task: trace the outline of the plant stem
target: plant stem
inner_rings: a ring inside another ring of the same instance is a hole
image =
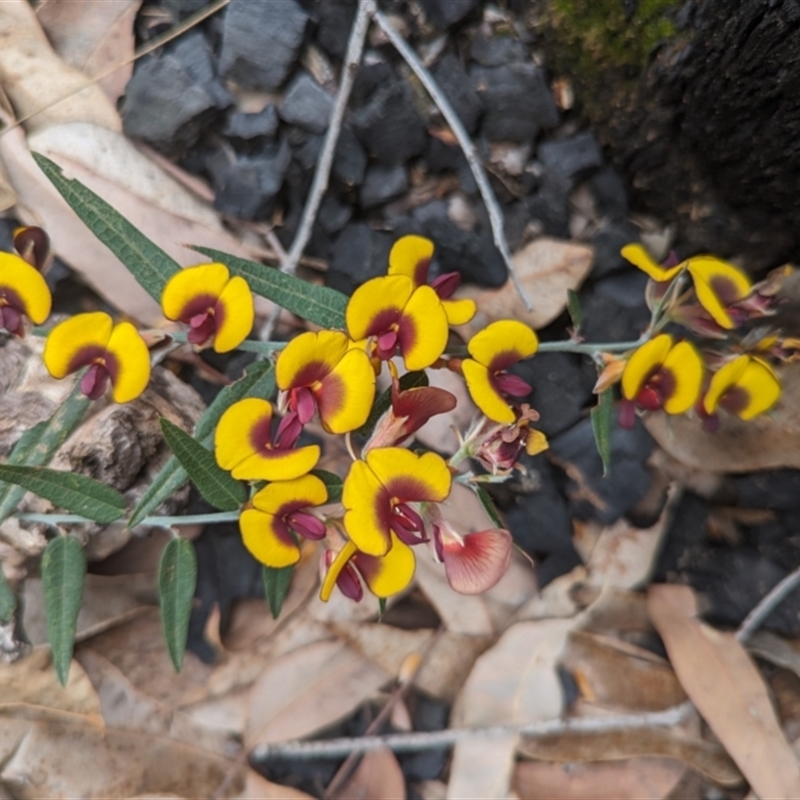
[[[239,519],[239,512],[214,512],[203,514],[176,516],[152,516],[144,518],[139,524],[168,528],[176,525],[213,524],[235,521]],[[52,513],[30,513],[26,512],[12,515],[22,521],[54,525],[62,524],[87,523],[93,524],[94,521],[81,515]]]
[[[568,341],[545,342],[539,344],[537,352],[564,352],[593,355],[603,352],[617,353],[635,349],[647,341],[647,337],[641,337],[639,340],[614,343],[602,343],[598,344],[590,343],[583,343]]]

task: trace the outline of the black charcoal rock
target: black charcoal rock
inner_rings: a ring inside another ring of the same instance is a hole
[[[626,221],[619,222],[608,222],[599,229],[592,237],[590,242],[594,249],[594,257],[592,269],[592,277],[596,279],[610,275],[617,272],[630,269],[630,263],[621,256],[620,251],[625,245],[639,241],[639,235],[637,229],[630,223]]]
[[[270,146],[261,156],[232,157],[229,152],[218,150],[206,162],[212,178],[212,185],[215,191],[214,207],[222,213],[239,218],[252,220],[263,219],[271,213],[275,198],[280,191],[291,159],[291,151],[285,142]]]
[[[353,22],[355,18],[357,5],[356,0],[339,0],[335,3],[328,0],[319,0],[316,5],[316,12],[318,23],[316,34],[316,39],[320,46],[330,54],[338,58],[344,58]]]
[[[351,219],[353,211],[351,205],[345,202],[334,192],[328,191],[322,199],[317,217],[317,221],[326,233],[332,234],[338,232],[344,228]]]
[[[545,170],[554,172],[570,180],[577,180],[581,175],[598,168],[603,164],[603,158],[599,145],[592,131],[585,131],[563,139],[542,142],[537,151],[537,155]]]
[[[371,166],[367,169],[359,194],[359,203],[363,209],[367,210],[377,207],[401,196],[408,188],[409,184],[407,171],[403,165],[387,166],[378,163]]]
[[[644,292],[648,277],[637,270],[631,270],[597,281],[591,289],[584,289],[580,294],[584,320],[582,333],[588,341],[611,342],[628,341],[637,338],[648,324],[650,317],[644,298]]]
[[[168,48],[166,52],[179,60],[187,72],[197,84],[202,86],[214,100],[219,109],[226,109],[232,106],[236,100],[223,84],[215,69],[211,48],[205,36],[201,32],[193,31],[180,37]]]
[[[570,214],[568,202],[570,187],[569,182],[557,175],[545,174],[539,183],[539,190],[524,200],[530,218],[539,222],[545,234],[566,239],[570,238],[569,222]]]
[[[455,144],[447,144],[435,136],[430,136],[428,142],[428,146],[425,158],[425,162],[427,167],[430,172],[437,173],[448,171],[457,171],[467,165],[463,152],[459,146]]]
[[[367,103],[352,114],[351,123],[355,132],[368,151],[381,163],[388,165],[400,164],[421,153],[426,147],[426,133],[423,121],[415,107],[412,88],[403,81],[396,79],[380,86],[372,92]]]
[[[483,67],[475,64],[470,70],[470,77],[474,87],[483,104],[485,111],[481,128],[483,135],[490,141],[530,142],[540,130],[555,127],[559,121],[558,109],[547,83],[542,69],[531,64],[512,64],[495,67]]]
[[[347,187],[358,186],[363,181],[367,163],[367,154],[350,126],[345,124],[341,130],[335,153],[332,171],[334,177]]]
[[[448,28],[464,19],[470,12],[478,6],[478,0],[421,0],[421,4],[427,17],[435,26],[441,30]]]
[[[352,223],[347,226],[338,237],[332,249],[330,266],[326,278],[326,285],[350,295],[360,285],[370,279],[386,273],[389,253],[392,243],[392,237],[374,230],[364,223]]]
[[[272,91],[280,87],[290,71],[296,55],[302,43],[308,16],[299,4],[293,0],[269,0],[265,2],[254,2],[250,0],[232,0],[225,13],[220,60],[220,71],[222,75],[249,89]]]
[[[164,0],[161,4],[163,8],[170,12],[176,21],[182,21],[187,17],[206,7],[207,3],[206,0]]]
[[[610,167],[606,167],[593,174],[590,179],[589,184],[598,212],[612,221],[622,220],[627,216],[629,209],[627,193],[623,180],[617,171]]]
[[[277,131],[279,123],[276,107],[272,104],[268,104],[260,113],[248,113],[235,111],[230,114],[223,129],[222,133],[230,139],[248,141],[256,139],[271,139]]]
[[[737,505],[745,508],[766,509],[785,511],[800,509],[800,470],[786,469],[765,470],[730,478],[736,494]]]
[[[281,118],[287,122],[298,126],[314,133],[321,133],[326,130],[333,105],[333,99],[315,80],[305,73],[300,73],[291,82],[286,91],[280,110]]]
[[[433,76],[448,99],[468,132],[474,134],[482,109],[482,103],[460,61],[454,54],[446,53],[433,67]]]
[[[610,474],[604,478],[602,461],[595,445],[591,419],[587,417],[567,431],[551,440],[551,449],[554,456],[578,470],[584,482],[602,501],[603,507],[599,508],[588,500],[580,498],[579,485],[571,481],[567,489],[568,496],[573,496],[570,505],[572,515],[581,519],[594,519],[605,525],[612,524],[637,504],[651,486],[651,475],[644,466],[654,446],[652,439],[638,418],[632,431],[619,427],[615,414],[612,425]]]
[[[508,64],[525,62],[528,58],[528,54],[524,45],[517,40],[506,36],[485,36],[481,34],[476,37],[470,49],[470,57],[480,65],[488,67],[494,67]]]

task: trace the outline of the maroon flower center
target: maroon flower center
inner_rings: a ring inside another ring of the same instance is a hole
[[[456,272],[451,272],[439,276],[430,284],[440,299],[449,299],[454,293],[460,284],[460,275]]]
[[[635,399],[637,404],[644,409],[652,411],[662,408],[664,403],[674,394],[677,387],[675,376],[672,371],[661,366],[655,369],[647,379],[637,394]]]
[[[110,373],[103,362],[99,362],[91,365],[81,379],[80,386],[82,393],[91,400],[95,400],[104,394],[110,379]]]
[[[524,397],[531,393],[532,387],[520,377],[510,373],[501,372],[491,375],[491,381],[494,387],[499,393],[516,397]]]
[[[302,425],[299,421],[297,412],[292,412],[281,418],[273,438],[272,429],[272,417],[265,417],[255,424],[250,432],[250,443],[256,452],[266,456],[277,450],[288,450],[294,447],[302,431]]]
[[[298,510],[289,514],[284,517],[284,521],[291,530],[307,539],[318,540],[324,538],[326,531],[324,523],[317,517],[307,512]]]
[[[745,389],[739,386],[732,386],[719,400],[719,405],[731,414],[738,415],[747,407],[751,400],[750,393]]]
[[[316,411],[316,399],[312,389],[307,386],[301,386],[291,390],[289,400],[289,408],[296,413],[298,419],[301,426],[307,424],[313,417]]]
[[[717,275],[710,280],[710,287],[714,293],[725,306],[730,305],[741,299],[739,292],[735,283],[726,277]]]
[[[6,330],[13,335],[21,336],[23,332],[22,317],[27,313],[25,304],[18,294],[8,287],[0,287],[0,327]]]
[[[415,545],[427,541],[424,529],[424,522],[418,513],[405,503],[397,503],[392,505],[389,526],[402,542],[409,545]]]
[[[396,326],[393,326],[392,329],[386,331],[377,336],[375,347],[375,353],[378,358],[382,360],[387,360],[392,358],[396,352],[398,341],[398,332]]]
[[[223,324],[224,316],[224,307],[218,303],[218,298],[211,295],[202,295],[193,299],[184,307],[179,318],[183,322],[189,325],[190,329],[187,335],[187,340],[194,345],[202,345],[212,340],[216,333]]]

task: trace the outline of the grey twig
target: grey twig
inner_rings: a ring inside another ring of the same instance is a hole
[[[513,266],[504,231],[502,212],[475,147],[456,112],[429,72],[406,41],[397,33],[383,14],[375,9],[373,16],[375,22],[404,59],[420,81],[446,120],[464,153],[475,179],[487,210],[495,244],[502,256],[514,286],[528,310],[532,310],[532,305],[519,281]]]
[[[253,750],[253,757],[260,760],[270,757],[299,758],[313,758],[324,757],[335,758],[387,748],[395,752],[408,752],[451,746],[460,741],[475,738],[492,738],[516,734],[528,737],[540,737],[573,733],[601,733],[624,730],[667,727],[680,724],[693,706],[687,702],[662,711],[637,714],[550,720],[524,725],[502,725],[479,728],[457,728],[432,732],[413,732],[409,733],[309,741],[297,741],[261,745]]]
[[[800,566],[791,573],[782,579],[750,612],[742,623],[736,634],[736,639],[740,642],[744,643],[751,637],[769,615],[800,583]]]

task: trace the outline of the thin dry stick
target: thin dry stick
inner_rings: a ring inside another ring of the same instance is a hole
[[[769,615],[800,583],[800,566],[791,573],[781,580],[751,611],[747,616],[736,633],[737,641],[744,643],[751,637]]]
[[[514,269],[505,236],[502,212],[477,152],[459,117],[431,75],[405,40],[397,33],[383,14],[376,10],[373,14],[373,19],[414,72],[446,120],[464,153],[475,179],[487,210],[495,244],[502,256],[512,281],[520,297],[528,310],[532,310],[532,304],[521,285]]]
[[[271,757],[298,758],[336,758],[358,752],[365,753],[387,747],[395,752],[410,752],[450,746],[467,739],[504,737],[513,734],[529,737],[540,737],[573,733],[598,733],[659,727],[668,727],[679,724],[693,707],[691,703],[687,702],[662,711],[638,714],[549,720],[532,724],[502,725],[479,728],[458,728],[432,732],[417,732],[355,738],[342,738],[318,741],[300,741],[262,745],[254,750],[253,756],[259,760]]]

